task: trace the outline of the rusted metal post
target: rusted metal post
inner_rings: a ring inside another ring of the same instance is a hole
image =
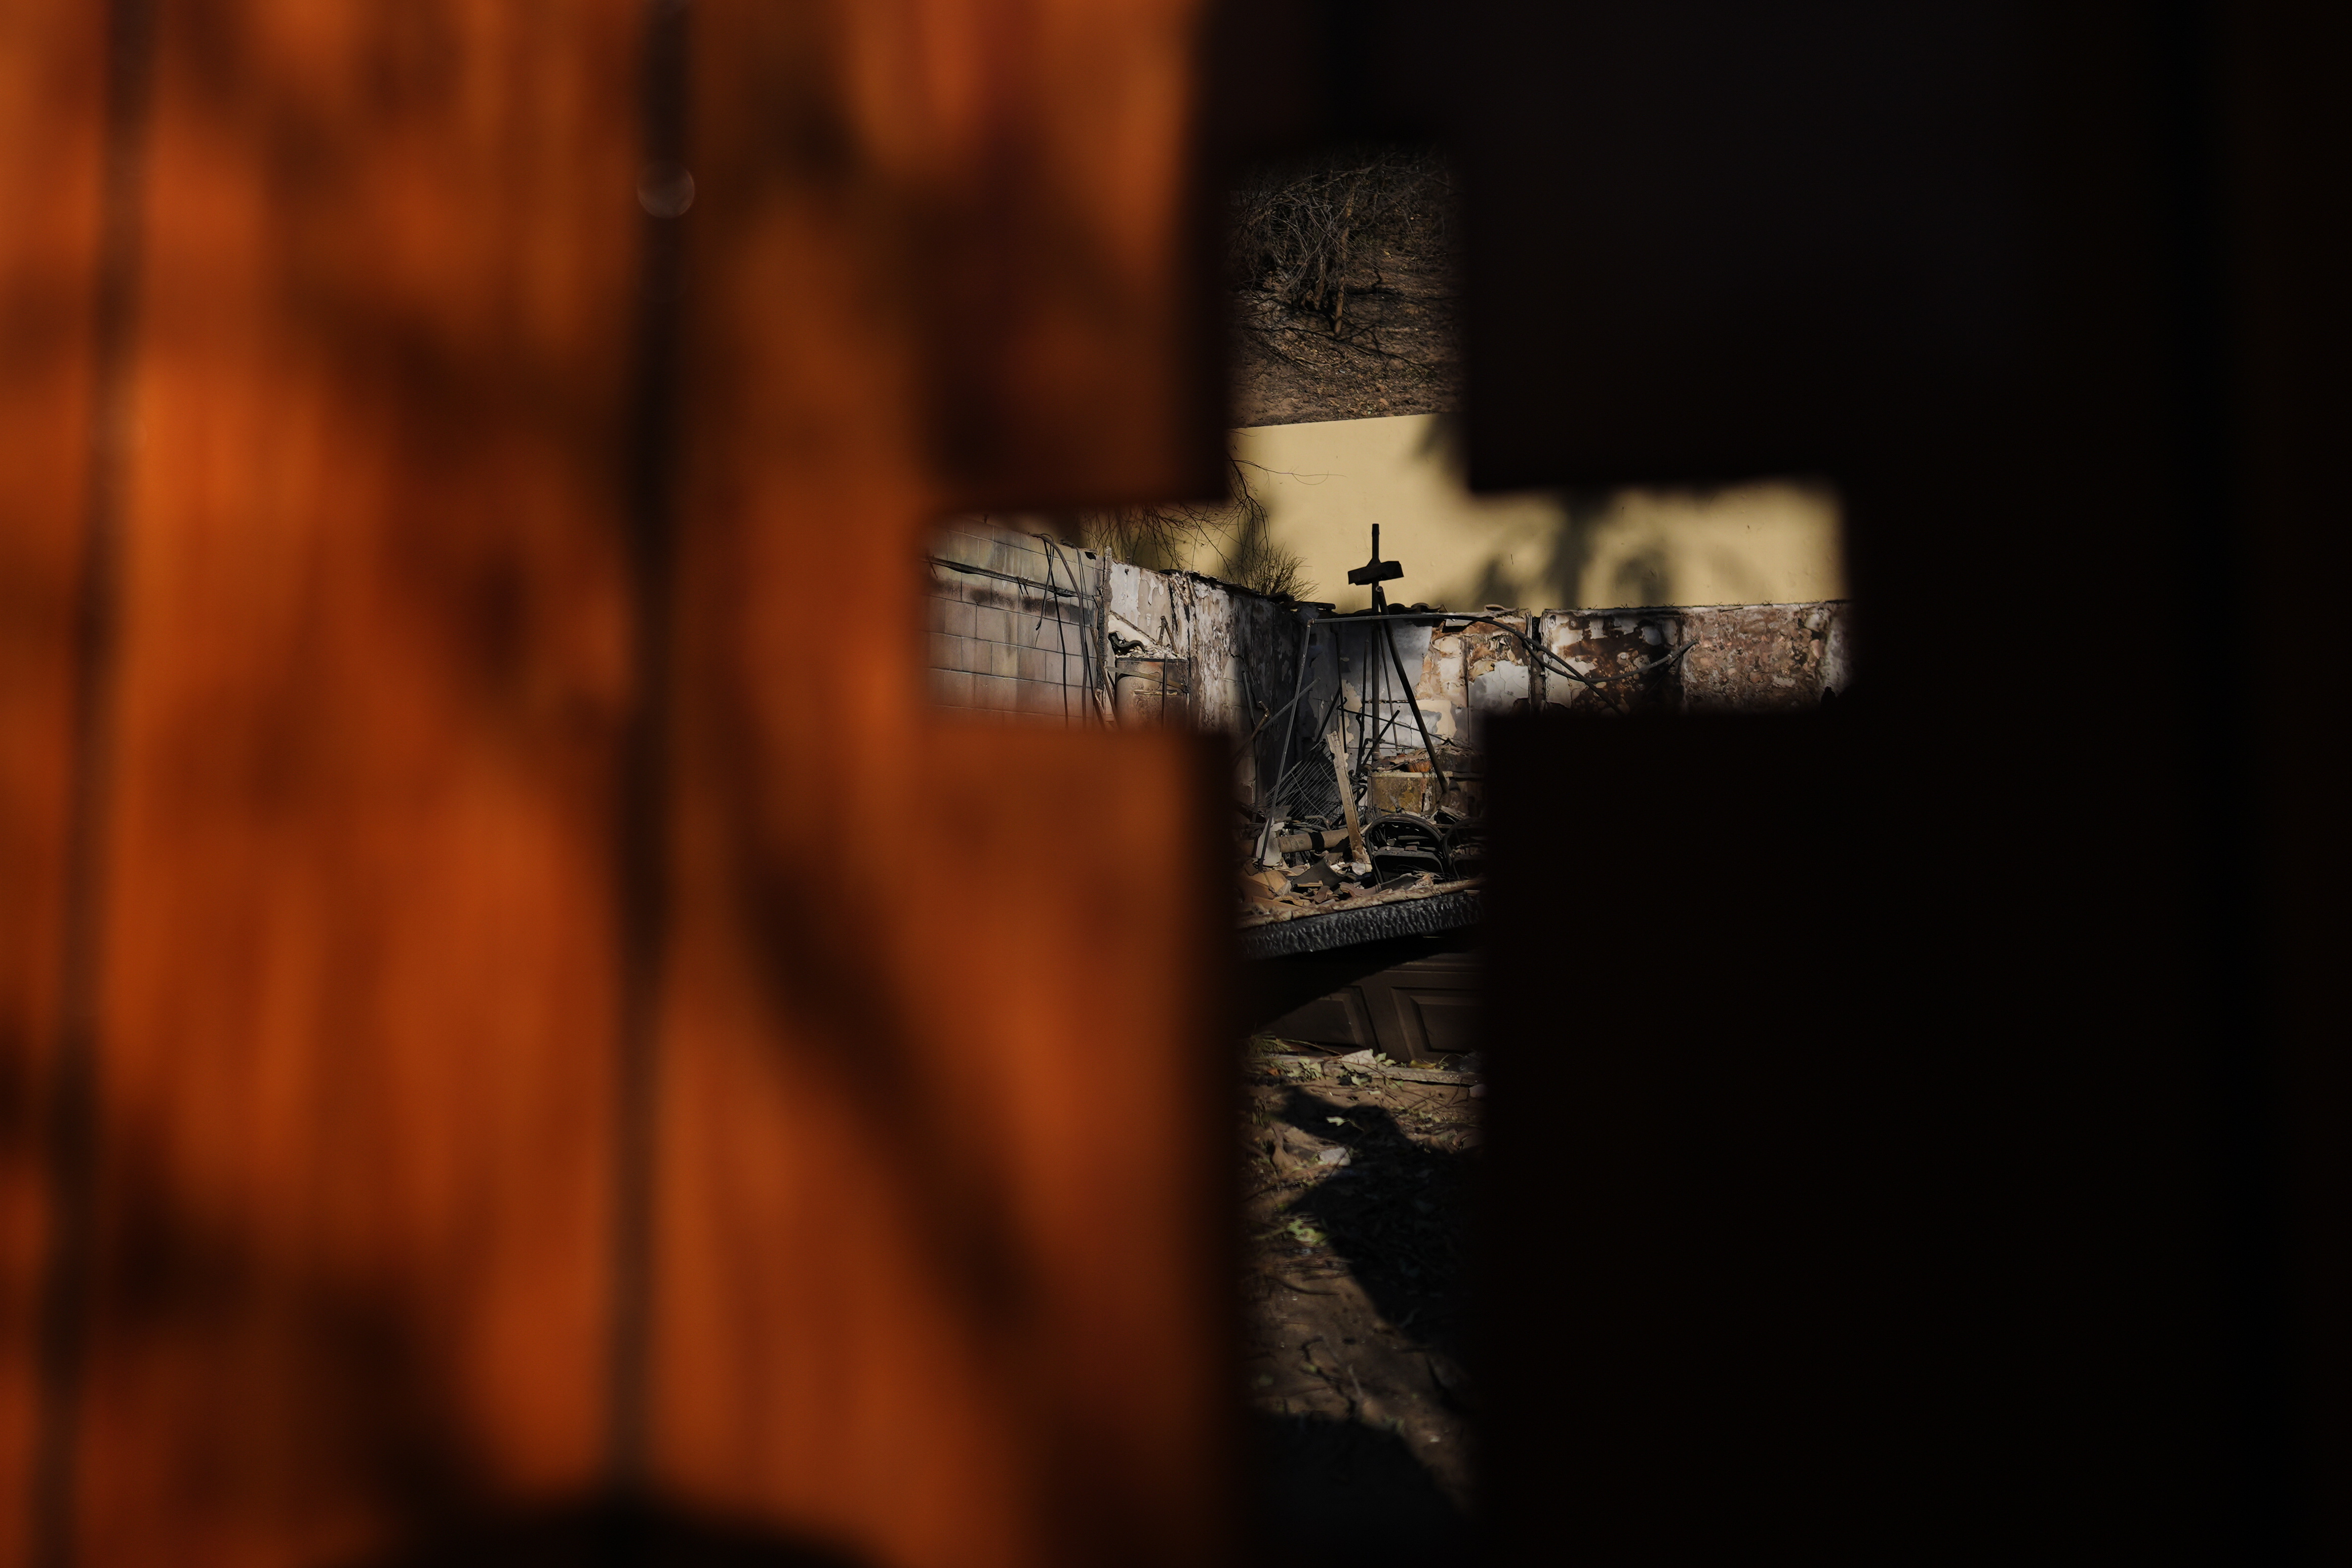
[[[1265,818],[1258,844],[1258,861],[1263,867],[1281,864],[1281,856],[1274,845],[1277,797],[1287,766],[1291,736],[1296,727],[1296,710],[1303,689],[1307,663],[1311,655],[1315,627],[1314,611],[1303,611],[1304,628],[1296,668],[1293,695],[1285,710],[1286,714],[1278,762],[1272,785],[1262,794],[1259,804]]]
[[[1539,715],[1544,709],[1546,689],[1543,659],[1545,648],[1543,627],[1552,611],[1548,608],[1530,615],[1527,638],[1529,669],[1528,696],[1530,714]]]
[[[1336,731],[1326,736],[1337,776],[1342,809],[1348,830],[1353,864],[1367,865],[1369,861],[1352,792],[1346,747],[1339,734]]]

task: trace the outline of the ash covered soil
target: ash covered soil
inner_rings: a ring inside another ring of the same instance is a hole
[[[1244,426],[1446,412],[1461,407],[1462,382],[1458,296],[1453,266],[1431,243],[1381,255],[1365,267],[1336,331],[1327,317],[1290,309],[1267,290],[1248,287],[1234,293],[1231,359],[1234,423]]]
[[[1245,426],[1456,411],[1462,406],[1461,304],[1458,230],[1452,178],[1434,154],[1359,153],[1261,171],[1236,195],[1228,300],[1234,423]]]
[[[1253,1073],[1243,1106],[1244,1365],[1259,1542],[1269,1562],[1444,1564],[1468,1557],[1474,1541],[1474,1392],[1465,1367],[1471,1193],[1477,1163],[1479,1101],[1467,1088],[1351,1078],[1326,1064],[1322,1076],[1279,1079],[1261,1067]]]

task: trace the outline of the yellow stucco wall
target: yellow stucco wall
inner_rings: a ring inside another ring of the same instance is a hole
[[[1548,493],[1473,498],[1465,488],[1452,425],[1441,416],[1420,415],[1247,428],[1232,432],[1232,449],[1269,515],[1273,542],[1303,556],[1315,597],[1347,610],[1369,605],[1369,591],[1348,584],[1345,573],[1368,559],[1370,524],[1381,524],[1381,555],[1405,563],[1405,576],[1387,585],[1391,600],[1461,608],[1492,604],[1531,608],[1808,602],[1845,596],[1836,497],[1827,487],[1772,479],[1701,493],[1630,489],[1575,512]]]

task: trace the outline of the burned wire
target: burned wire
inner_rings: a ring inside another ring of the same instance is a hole
[[[1492,617],[1439,613],[1424,616],[1417,615],[1410,618],[1494,626],[1518,639],[1531,658],[1540,661],[1544,667],[1586,687],[1615,711],[1623,713],[1623,706],[1601,689],[1602,686],[1652,675],[1678,661],[1697,645],[1696,639],[1685,639],[1657,658],[1616,674],[1594,676],[1578,670],[1528,635],[1525,630]]]

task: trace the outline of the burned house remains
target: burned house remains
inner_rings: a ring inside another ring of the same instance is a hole
[[[1845,602],[1565,610],[1392,604],[1344,615],[1323,604],[1280,601],[1191,572],[1153,571],[1073,547],[1009,519],[961,519],[941,533],[930,560],[929,681],[937,703],[978,718],[1114,725],[1175,721],[1230,736],[1240,950],[1255,970],[1284,977],[1264,988],[1256,1021],[1288,1037],[1376,1048],[1402,1062],[1469,1050],[1474,969],[1466,953],[1485,859],[1482,728],[1495,714],[1536,710],[1594,715],[1798,710],[1829,700],[1848,681],[1851,625]],[[1408,580],[1373,548],[1376,585]]]

